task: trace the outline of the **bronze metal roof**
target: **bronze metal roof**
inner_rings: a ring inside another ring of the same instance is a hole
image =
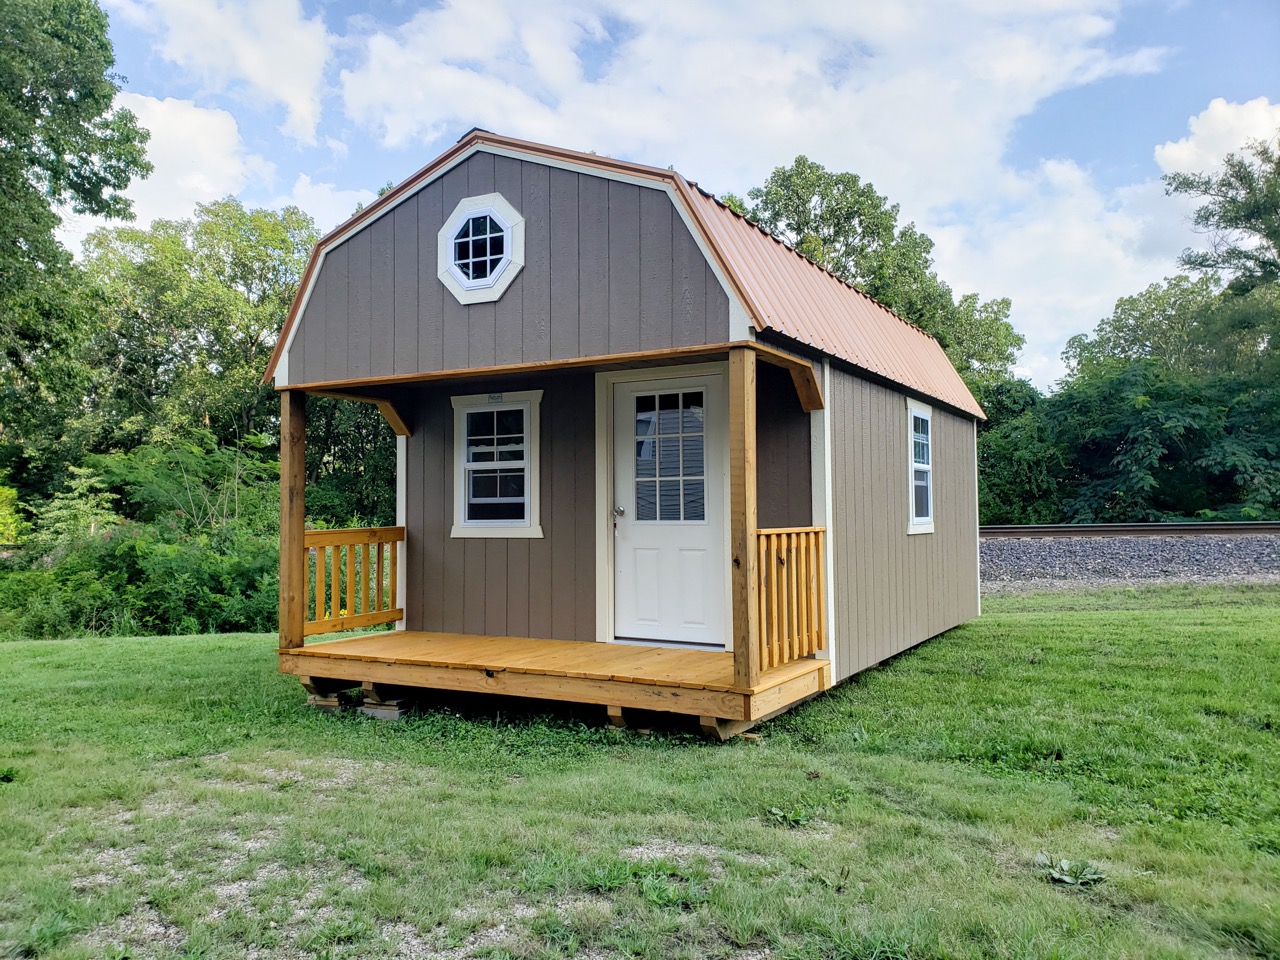
[[[936,340],[857,289],[850,286],[719,202],[711,195],[673,171],[501,136],[477,128],[397,187],[324,237],[314,250],[263,379],[270,381],[313,276],[321,251],[385,213],[406,193],[411,192],[475,147],[490,145],[546,158],[669,184],[675,191],[758,331],[772,330],[921,395],[979,418],[985,415]]]
[[[694,184],[693,195],[699,218],[706,225],[758,313],[757,328],[772,330],[976,417],[986,416],[936,340],[856,288],[849,285],[732,210]]]

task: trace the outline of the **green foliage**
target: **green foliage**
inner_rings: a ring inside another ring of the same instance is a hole
[[[0,485],[0,545],[13,545],[18,543],[23,525],[17,510],[17,491],[11,487]]]
[[[1280,399],[1274,389],[1259,390],[1251,381],[1230,377],[1200,379],[1170,374],[1153,361],[1136,362],[1076,382],[1053,399],[1049,414],[1058,446],[1068,454],[1072,488],[1064,497],[1064,513],[1070,522],[1127,522],[1176,518],[1269,519],[1280,515]]]
[[[1244,294],[1260,286],[1280,284],[1280,138],[1273,141],[1256,140],[1247,144],[1241,152],[1228,154],[1219,173],[1173,173],[1163,177],[1167,193],[1196,197],[1205,201],[1194,214],[1193,224],[1209,236],[1209,250],[1185,250],[1180,259],[1183,265],[1199,271],[1216,271],[1229,275],[1232,293]]]
[[[1041,851],[1036,855],[1035,864],[1042,872],[1043,876],[1049,881],[1069,886],[1090,886],[1106,881],[1106,876],[1088,860],[1051,859],[1045,852]]]
[[[72,481],[47,504],[37,509],[34,535],[20,555],[28,565],[0,573],[0,632],[39,639],[85,634],[189,633],[241,629],[269,630],[276,624],[278,545],[274,518],[278,509],[271,482],[275,466],[252,451],[219,447],[207,436],[185,444],[142,445],[131,452],[93,457],[93,467],[71,467]]]
[[[839,278],[859,288],[938,339],[965,380],[977,384],[1007,376],[1024,340],[1008,322],[1011,301],[1004,299],[982,302],[972,293],[955,300],[951,290],[932,270],[933,241],[912,224],[898,225],[899,209],[853,173],[833,173],[804,156],[798,156],[790,167],[777,167],[762,186],[748,191],[753,204],[745,214]],[[742,213],[743,201],[733,196],[725,203]]]
[[[0,0],[0,20],[5,24],[0,49],[0,253],[0,368],[11,376],[35,373],[41,353],[66,345],[71,318],[65,306],[70,258],[54,237],[60,210],[118,218],[130,216],[130,204],[122,192],[132,178],[151,172],[143,151],[148,136],[129,111],[113,106],[119,86],[113,73],[114,53],[107,35],[107,17],[93,0]]]
[[[1092,336],[1082,334],[1071,337],[1063,353],[1069,378],[1084,375],[1107,365],[1152,359],[1171,372],[1188,373],[1207,369],[1216,346],[1207,335],[1206,316],[1217,300],[1221,285],[1216,276],[1208,275],[1195,279],[1180,275],[1150,286],[1140,294],[1118,299],[1112,315],[1099,323]]]
[[[33,539],[36,544],[47,549],[55,548],[70,549],[118,524],[121,519],[112,507],[117,497],[105,490],[101,477],[88,467],[70,466],[70,477],[64,489],[55,494],[53,499],[35,509],[35,533]]]
[[[772,824],[792,829],[797,829],[807,825],[812,819],[811,813],[800,807],[783,807],[772,806],[765,812],[765,820]]]
[[[1066,467],[1064,456],[1045,417],[1045,399],[1028,381],[1007,379],[985,384],[977,395],[990,419],[979,428],[978,447],[980,520],[984,524],[1031,524],[1060,522],[1062,509],[1061,500],[1062,482]]]

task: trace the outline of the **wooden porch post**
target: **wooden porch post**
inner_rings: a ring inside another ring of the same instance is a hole
[[[757,525],[756,417],[756,354],[751,348],[735,347],[729,351],[729,400],[730,510],[732,564],[731,571],[732,623],[735,685],[752,686],[759,680],[759,645],[758,580],[756,538]]]
[[[279,604],[279,647],[294,648],[303,646],[307,596],[307,565],[304,540],[305,514],[305,393],[288,389],[281,393],[280,460],[280,545]]]

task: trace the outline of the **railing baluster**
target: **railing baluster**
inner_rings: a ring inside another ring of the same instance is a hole
[[[799,605],[798,656],[803,657],[810,653],[809,647],[810,611],[811,595],[809,591],[809,533],[797,534],[797,555],[798,559],[797,576],[801,601]]]
[[[345,551],[346,589],[346,616],[350,617],[356,615],[355,602],[355,571],[354,566],[355,544],[347,544]]]
[[[384,564],[385,544],[379,543],[375,546],[377,548],[375,580],[376,584],[375,593],[375,610],[379,612],[385,610],[384,601],[385,594],[384,587]]]
[[[314,549],[316,560],[315,615],[313,619],[321,620],[326,618],[325,597],[326,590],[325,581],[327,554],[325,546],[319,546]]]
[[[330,592],[330,608],[329,619],[336,619],[340,616],[341,552],[340,546],[335,544],[331,547],[330,554],[331,577]]]
[[[390,561],[389,568],[389,580],[390,608],[395,609],[399,607],[398,590],[398,563],[401,541],[393,541],[388,544]]]
[[[370,558],[370,548],[368,543],[362,543],[360,547],[360,559],[361,563],[360,578],[360,613],[369,613],[370,575],[371,571]]]

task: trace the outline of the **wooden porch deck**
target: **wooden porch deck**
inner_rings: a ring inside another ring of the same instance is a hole
[[[332,689],[336,680],[356,685],[384,685],[487,693],[607,705],[616,720],[621,708],[655,710],[700,716],[704,725],[719,723],[721,733],[731,732],[774,715],[830,686],[830,663],[824,659],[798,659],[761,672],[756,683],[746,687],[735,683],[733,654],[646,646],[408,631],[396,631],[278,649],[281,670],[305,679],[324,678]]]

